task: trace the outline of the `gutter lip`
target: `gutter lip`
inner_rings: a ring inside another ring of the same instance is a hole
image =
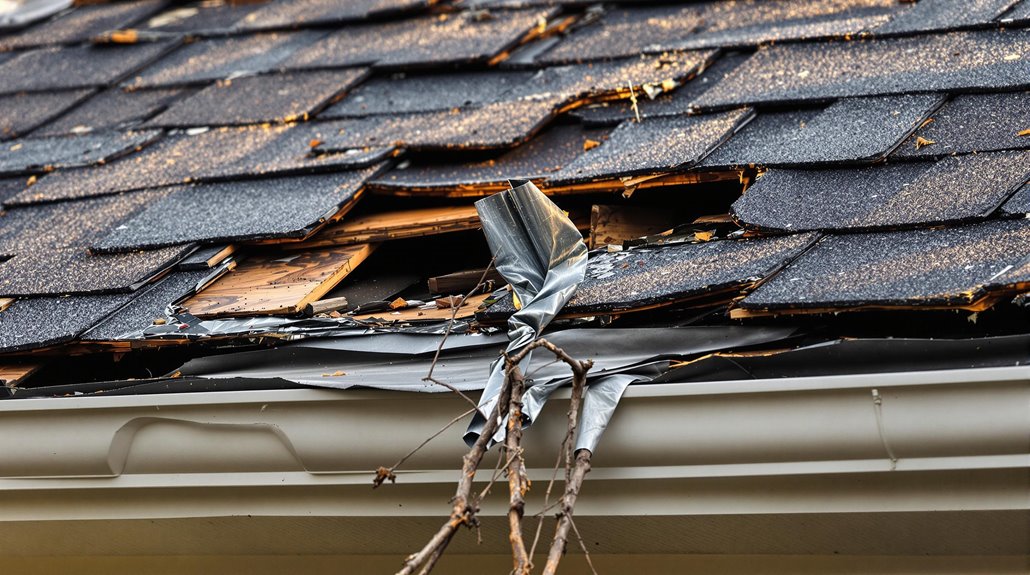
[[[623,396],[625,400],[669,397],[831,391],[877,388],[979,384],[990,383],[1030,383],[1030,365],[1001,367],[801,377],[762,379],[630,385]],[[165,406],[217,405],[353,401],[392,401],[399,397],[422,396],[426,398],[451,399],[449,392],[427,393],[362,388],[342,390],[313,387],[309,389],[206,392],[108,396],[12,399],[0,402],[0,413],[91,409],[158,408]],[[555,391],[555,398],[568,399],[570,392],[568,386]]]

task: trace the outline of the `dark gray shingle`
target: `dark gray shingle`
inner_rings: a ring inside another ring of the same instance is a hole
[[[956,96],[932,116],[933,121],[925,124],[895,152],[894,157],[935,157],[953,154],[998,150],[1030,148],[1030,135],[1019,136],[1020,131],[1030,130],[1030,93],[1026,92],[992,94],[970,94]],[[917,146],[917,137],[921,139]]]

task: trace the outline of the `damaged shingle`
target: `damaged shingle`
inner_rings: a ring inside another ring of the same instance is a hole
[[[21,139],[0,144],[0,174],[16,174],[47,170],[51,168],[83,166],[102,162],[132,151],[152,141],[161,135],[159,131],[139,131],[135,132],[96,134],[63,137],[59,136]]]
[[[399,21],[346,27],[299,51],[282,64],[286,68],[322,68],[359,65],[373,65],[379,67],[484,63],[514,46],[550,13],[545,10],[447,13]]]
[[[997,283],[1005,272],[1022,263],[1030,253],[1030,220],[994,221],[953,228],[828,236],[743,300],[739,306],[747,311],[785,310],[839,310],[864,307],[909,307],[972,306],[988,295],[985,285]]]
[[[692,111],[691,106],[698,97],[721,80],[726,75],[746,60],[750,56],[740,53],[732,53],[719,57],[710,67],[698,69],[697,76],[671,92],[664,92],[653,99],[649,97],[639,97],[635,112],[632,103],[622,100],[574,110],[571,115],[578,118],[588,126],[613,126],[624,120],[635,119],[638,111],[641,118],[683,115]]]
[[[376,146],[394,146],[420,150],[431,149],[494,149],[512,147],[527,140],[554,117],[561,98],[500,102],[477,108],[459,109],[418,114],[373,117],[334,121],[321,124],[326,133],[321,143],[315,148],[320,151],[332,152]]]
[[[950,157],[935,163],[906,163],[877,166],[856,170],[770,170],[733,205],[734,216],[743,223],[760,228],[797,231],[819,229],[857,229],[951,222],[988,216],[1030,177],[1030,152],[1009,152]]]
[[[205,35],[224,34],[235,30],[238,23],[251,13],[262,8],[266,2],[259,1],[249,2],[199,0],[194,2],[175,3],[166,10],[152,18],[140,26],[141,29],[151,33],[161,33],[169,35]]]
[[[168,104],[191,93],[190,89],[179,88],[169,89],[141,90],[128,92],[115,88],[99,93],[61,117],[38,130],[35,134],[53,135],[94,132],[112,129],[122,129],[134,127],[166,108]]]
[[[120,2],[79,6],[44,23],[29,28],[23,32],[0,39],[0,50],[5,50],[52,44],[67,44],[84,42],[99,34],[114,29],[127,27],[149,16],[158,10],[165,4],[165,0],[142,0],[134,2]]]
[[[4,96],[0,96],[0,140],[24,135],[55,118],[92,94],[92,90],[76,90],[72,91],[45,93],[24,93]]]
[[[200,184],[176,189],[162,200],[151,204],[138,215],[126,221],[93,247],[103,251],[123,251],[172,245],[189,242],[233,241],[278,238],[303,238],[345,206],[355,202],[364,183],[378,168],[364,170],[311,176],[220,183]]]
[[[117,340],[140,331],[153,324],[154,320],[166,318],[165,309],[170,303],[192,292],[200,282],[210,275],[210,270],[202,271],[181,271],[173,272],[146,290],[134,295],[132,301],[82,335],[81,339],[85,341],[108,341]]]
[[[294,126],[213,129],[194,135],[168,136],[138,153],[104,165],[78,170],[62,170],[49,174],[7,203],[12,204],[26,204],[103,195],[117,192],[200,181],[218,180],[235,177],[246,178],[278,174],[315,172],[330,169],[364,167],[383,159],[390,154],[391,147],[363,148],[352,152],[314,156],[310,152],[312,141],[329,137],[321,130],[329,128],[329,124],[302,124]]]
[[[954,154],[998,150],[1030,148],[1030,135],[1019,136],[1021,132],[1030,129],[1030,92],[1016,92],[1012,93],[959,95],[942,106],[940,110],[894,153],[894,157],[936,157]]]
[[[62,297],[47,297],[20,299],[0,313],[0,352],[7,353],[66,343],[105,318],[127,302],[132,297],[128,294],[112,294]]]
[[[509,179],[521,179],[540,180],[566,166],[582,153],[589,141],[600,142],[607,134],[607,129],[587,130],[575,125],[555,125],[524,144],[493,159],[467,164],[441,164],[437,163],[392,170],[370,183],[378,189],[399,193],[421,190],[438,190],[445,193],[449,190],[480,187],[489,184],[502,185]]]
[[[638,248],[612,253],[601,253],[589,259],[586,277],[560,315],[564,317],[628,311],[678,303],[700,298],[707,304],[729,300],[779,269],[799,254],[817,238],[817,234],[800,234],[779,237],[739,240],[720,240],[700,243]],[[487,310],[486,317],[497,319],[514,313],[510,297],[499,301]]]
[[[704,161],[704,166],[779,165],[810,165],[852,162],[871,162],[882,159],[914,131],[943,100],[938,94],[901,96],[850,98],[841,100],[815,115],[802,112],[785,112],[766,115],[762,114]]]
[[[26,51],[0,64],[0,92],[7,93],[104,86],[110,85],[135,70],[156,59],[172,47],[171,43],[153,43],[124,46],[111,46],[99,47],[89,46],[45,48]]]
[[[364,68],[332,71],[304,72],[246,77],[212,84],[193,95],[177,102],[147,123],[148,126],[175,127],[233,125],[304,120],[327,104],[337,95],[363,79],[368,74]]]
[[[675,171],[688,167],[703,158],[753,116],[753,111],[748,108],[713,115],[652,118],[639,122],[627,121],[614,130],[607,141],[596,148],[586,151],[576,160],[556,173],[548,182],[554,184],[578,182],[643,174]]]
[[[135,290],[157,274],[169,267],[185,254],[186,250],[182,246],[161,249],[120,254],[91,255],[83,248],[60,248],[28,254],[16,255],[0,264],[0,293],[4,296],[29,296],[120,292]]]
[[[532,72],[509,72],[491,71],[409,76],[398,78],[387,76],[375,78],[360,85],[343,99],[320,114],[320,118],[360,117],[379,114],[395,114],[449,110],[497,102],[514,87],[532,78]]]
[[[247,36],[199,40],[185,45],[142,71],[126,84],[134,88],[195,84],[272,71],[278,69],[281,63],[296,51],[312,43],[322,36],[325,32],[311,31],[290,33],[272,33]]]
[[[750,59],[697,100],[698,108],[710,109],[762,103],[790,103],[807,100],[825,100],[844,97],[915,92],[1018,88],[1030,85],[1030,30],[999,30],[972,32],[956,32],[936,35],[828,43],[781,44],[761,49]]]
[[[942,30],[987,25],[1003,14],[1020,0],[925,0],[917,3],[915,7],[896,17],[888,23],[875,29],[875,35],[902,34],[935,30]]]
[[[1030,20],[1030,0],[1021,0],[1023,1],[1009,12],[1001,16],[1004,21],[1012,21],[1017,22]]]
[[[235,27],[242,29],[292,28],[311,25],[336,24],[372,18],[379,18],[396,16],[428,7],[434,0],[350,0],[343,2],[336,0],[280,0],[268,4],[244,17]]]

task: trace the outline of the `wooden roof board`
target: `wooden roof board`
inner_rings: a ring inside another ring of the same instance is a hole
[[[367,69],[353,68],[343,70],[300,72],[253,76],[217,82],[188,97],[176,101],[166,110],[147,122],[146,126],[161,127],[222,126],[269,123],[283,123],[306,120],[331,102],[335,97],[367,77]]]
[[[1030,221],[992,221],[950,228],[826,236],[819,243],[741,301],[739,305],[744,311],[765,310],[841,310],[870,307],[891,308],[960,307],[975,304],[987,295],[985,285],[997,280],[999,275],[1021,264],[1030,254]]]
[[[302,243],[289,247],[300,249],[336,245],[348,245],[364,243],[377,243],[390,240],[427,236],[473,229],[479,227],[479,218],[475,206],[448,206],[375,213],[354,217],[350,217],[322,229],[314,236]]]
[[[124,221],[106,237],[91,246],[103,252],[136,250],[192,242],[208,243],[283,238],[302,239],[343,209],[349,209],[359,200],[365,181],[381,169],[377,166],[361,170],[315,175],[200,184],[176,188],[161,200],[152,203],[134,217]]]
[[[374,249],[375,245],[364,244],[351,246],[337,246],[298,252],[283,252],[253,256],[243,261],[233,270],[182,304],[191,314],[203,318],[301,313],[305,305],[321,298],[363,261]]]

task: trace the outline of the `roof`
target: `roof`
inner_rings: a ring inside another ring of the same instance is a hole
[[[295,339],[389,332],[439,333],[455,299],[475,291],[456,313],[460,333],[496,333],[518,306],[498,275],[475,290],[491,255],[472,203],[508,187],[508,180],[530,179],[572,218],[592,249],[585,279],[552,326],[776,326],[797,328],[799,335],[756,346],[770,352],[859,337],[976,338],[1026,332],[1023,294],[1030,290],[1030,0],[919,0],[719,0],[685,4],[617,3],[603,6],[575,0],[283,0],[181,4],[149,0],[83,4],[31,21],[12,19],[0,39],[0,365],[43,367],[7,380],[11,388],[170,374],[197,356],[280,345]]]

